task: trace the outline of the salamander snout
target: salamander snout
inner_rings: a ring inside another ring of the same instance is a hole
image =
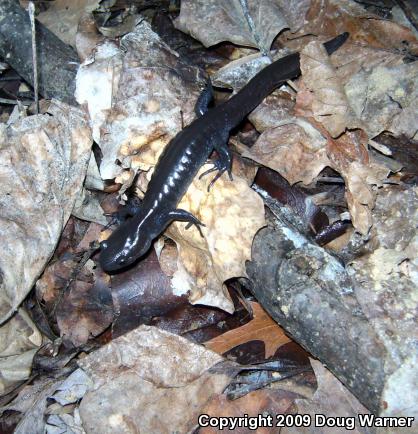
[[[122,234],[115,232],[108,239],[100,243],[100,247],[99,262],[101,267],[104,271],[109,273],[117,271],[129,266],[135,262],[149,250],[152,241],[148,238],[140,240],[135,238],[133,239],[129,236],[125,238],[120,236]]]

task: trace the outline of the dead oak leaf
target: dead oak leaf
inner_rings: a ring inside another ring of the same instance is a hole
[[[322,135],[308,122],[300,118],[292,118],[285,121],[275,123],[279,126],[267,130],[261,134],[254,146],[245,150],[242,155],[277,171],[292,184],[301,181],[308,185],[321,171],[325,167],[330,163],[326,153],[326,141]]]
[[[388,176],[388,169],[370,160],[367,148],[368,136],[362,121],[358,120],[348,101],[343,88],[335,73],[325,49],[313,41],[301,54],[301,68],[303,73],[301,86],[297,96],[296,113],[305,117],[309,118],[310,122],[321,134],[327,143],[325,148],[329,166],[340,173],[346,182],[346,197],[353,224],[356,230],[366,236],[372,224],[371,210],[373,209],[376,193],[372,186],[381,186],[383,180]],[[320,69],[324,69],[321,79]],[[320,59],[319,65],[316,59]]]
[[[302,51],[300,57],[300,61],[303,78],[303,82],[306,87],[313,95],[311,106],[313,117],[325,127],[333,137],[337,137],[343,133],[346,129],[361,128],[362,124],[352,109],[345,94],[344,88],[341,83],[337,75],[324,46],[319,42],[315,41],[308,44]]]
[[[211,46],[223,41],[229,41],[239,45],[255,47],[267,53],[275,37],[285,28],[296,30],[302,26],[305,14],[309,5],[303,2],[293,0],[289,1],[277,0],[249,0],[245,2],[238,0],[211,0],[207,1],[199,0],[182,0],[180,16],[175,20],[175,26],[180,30],[189,34],[200,41],[207,47]],[[247,11],[244,5],[247,4]]]
[[[265,346],[265,357],[268,358],[274,355],[277,348],[291,341],[284,332],[282,328],[266,313],[259,303],[254,302],[250,302],[252,307],[254,316],[252,320],[246,324],[240,327],[227,332],[203,344],[208,348],[222,355],[234,347],[253,340],[260,340],[264,342]]]
[[[74,46],[79,22],[84,13],[92,12],[97,6],[99,0],[55,0],[47,10],[39,13],[37,19],[56,35],[60,39],[65,43]]]
[[[384,179],[388,176],[389,170],[385,167],[375,162],[370,160],[368,152],[365,145],[367,135],[361,130],[353,130],[342,134],[338,139],[334,139],[328,134],[327,149],[327,153],[330,159],[330,166],[341,174],[346,184],[346,197],[349,210],[354,228],[364,236],[368,233],[373,223],[371,212],[375,204],[376,190],[374,186],[381,187]],[[327,133],[324,129],[322,134],[326,135]]]

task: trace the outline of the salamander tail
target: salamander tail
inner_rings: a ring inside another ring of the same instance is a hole
[[[344,32],[333,39],[324,43],[324,45],[326,49],[328,54],[332,54],[335,51],[345,43],[349,36],[349,32]]]

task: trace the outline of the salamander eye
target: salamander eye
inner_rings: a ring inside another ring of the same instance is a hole
[[[102,241],[101,243],[100,241],[100,249],[106,249],[108,247],[108,243],[106,241]]]

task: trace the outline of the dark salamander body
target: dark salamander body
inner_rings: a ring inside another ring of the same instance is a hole
[[[213,183],[223,172],[231,170],[231,158],[227,143],[230,132],[268,95],[276,88],[289,79],[297,77],[300,73],[299,53],[295,53],[276,61],[265,68],[253,78],[235,95],[223,104],[205,112],[205,107],[198,107],[197,111],[201,115],[174,137],[165,148],[158,161],[139,211],[131,218],[119,226],[106,241],[101,243],[100,264],[103,269],[108,272],[116,271],[131,264],[147,252],[153,240],[174,220],[187,222],[198,226],[202,222],[185,210],[177,209],[177,205],[185,194],[194,177],[213,151],[217,151],[219,157],[213,166],[218,172]],[[340,47],[349,36],[345,33],[324,44],[329,55]],[[207,104],[209,100],[207,94],[202,94],[201,102]]]

